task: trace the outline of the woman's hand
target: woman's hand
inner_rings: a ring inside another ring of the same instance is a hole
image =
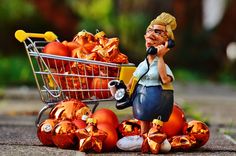
[[[129,83],[126,85],[127,89],[125,89],[129,92],[131,88],[134,77],[132,76],[130,79]]]
[[[159,45],[155,47],[158,49],[157,55],[160,59],[160,57],[164,57],[164,56],[170,49],[168,47],[168,43],[166,40],[165,45]]]

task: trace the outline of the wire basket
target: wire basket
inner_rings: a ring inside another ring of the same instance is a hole
[[[26,50],[29,61],[31,66],[38,90],[40,94],[42,102],[43,102],[47,105],[40,110],[39,115],[36,124],[41,117],[41,116],[44,111],[50,107],[54,106],[57,103],[62,100],[74,98],[86,103],[97,103],[101,101],[107,101],[114,100],[107,85],[109,81],[114,80],[122,80],[127,83],[132,75],[132,72],[135,68],[134,64],[122,64],[110,63],[98,61],[69,57],[48,54],[41,52],[47,43],[53,41],[58,41],[57,37],[54,33],[50,32],[46,32],[45,34],[31,33],[27,33],[22,30],[19,30],[14,34],[18,41],[23,42]]]

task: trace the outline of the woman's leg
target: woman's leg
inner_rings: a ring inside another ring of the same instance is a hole
[[[143,135],[143,134],[148,132],[150,128],[150,122],[148,121],[141,121],[141,135]]]

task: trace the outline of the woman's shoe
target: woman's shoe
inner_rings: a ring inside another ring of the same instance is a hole
[[[117,144],[116,144],[119,149],[126,151],[140,151],[142,146],[143,141],[143,137],[142,137],[138,135],[133,135],[135,136],[126,136],[118,140]]]

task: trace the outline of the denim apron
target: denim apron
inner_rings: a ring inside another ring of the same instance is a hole
[[[133,112],[134,118],[145,121],[151,121],[154,119],[159,119],[164,122],[168,121],[169,118],[172,112],[173,106],[173,90],[162,90],[162,88],[160,85],[156,86],[144,86],[140,84],[139,84],[133,96]]]

